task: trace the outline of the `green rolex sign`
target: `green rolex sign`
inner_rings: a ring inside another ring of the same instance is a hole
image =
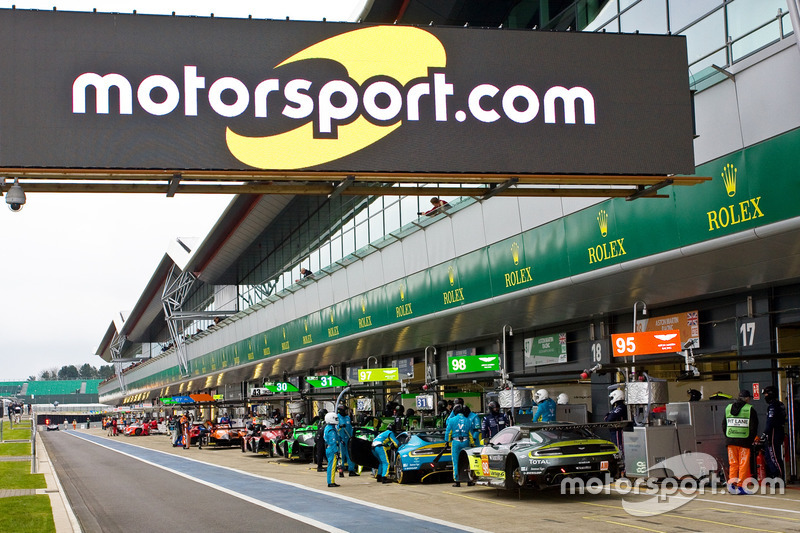
[[[336,376],[313,376],[305,378],[305,380],[308,384],[315,388],[319,388],[340,387],[347,386],[347,382]]]
[[[358,374],[358,380],[362,382],[395,381],[399,381],[399,368],[376,368],[374,369],[359,369]]]
[[[475,372],[500,371],[500,359],[499,355],[494,354],[492,355],[458,356],[452,356],[448,357],[448,367],[449,373],[468,373]]]

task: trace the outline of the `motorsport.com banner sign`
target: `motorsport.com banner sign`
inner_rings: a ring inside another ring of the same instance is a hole
[[[692,121],[684,37],[462,28],[423,27],[9,10],[0,13],[0,167],[135,169],[182,169],[408,173],[693,174]]]

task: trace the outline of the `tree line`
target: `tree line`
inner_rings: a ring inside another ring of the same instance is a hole
[[[65,365],[60,368],[56,367],[52,367],[41,371],[36,375],[32,375],[28,377],[28,381],[80,380],[97,379],[107,379],[115,374],[114,365],[103,365],[98,368],[86,363],[79,368],[74,365]]]

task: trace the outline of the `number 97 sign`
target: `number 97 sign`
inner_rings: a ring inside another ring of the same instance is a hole
[[[659,331],[639,332],[619,334],[612,334],[613,356],[618,357],[679,352],[682,348],[679,330],[669,330],[665,331]]]

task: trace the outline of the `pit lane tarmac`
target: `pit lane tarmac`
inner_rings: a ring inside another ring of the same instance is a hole
[[[709,490],[690,497],[674,496],[666,498],[607,488],[598,494],[561,494],[558,489],[539,492],[507,492],[484,487],[451,487],[450,482],[403,485],[381,485],[369,476],[337,478],[338,488],[327,488],[324,474],[318,473],[314,465],[240,452],[240,448],[173,448],[166,436],[108,438],[101,430],[70,432],[58,447],[63,449],[85,445],[117,455],[116,464],[144,462],[176,479],[184,492],[190,492],[195,485],[217,493],[214,503],[190,503],[187,512],[202,517],[220,513],[228,519],[228,531],[248,530],[245,517],[220,504],[220,497],[236,499],[261,518],[261,525],[272,523],[275,531],[300,531],[320,529],[330,531],[492,531],[505,532],[528,531],[536,527],[601,531],[646,531],[661,532],[800,531],[800,490],[789,485],[784,494],[740,496]],[[169,515],[178,502],[174,495],[164,494],[145,506],[125,489],[116,494],[116,506],[140,508],[140,517]],[[121,487],[144,484],[149,492],[159,491],[147,478],[121,479],[113,465],[103,475],[116,476]],[[78,475],[79,468],[64,469],[72,459],[59,453],[56,469],[62,478]],[[117,531],[139,531],[144,523],[140,521]],[[279,527],[279,520],[293,520],[297,527]],[[54,444],[45,439],[49,452]]]

